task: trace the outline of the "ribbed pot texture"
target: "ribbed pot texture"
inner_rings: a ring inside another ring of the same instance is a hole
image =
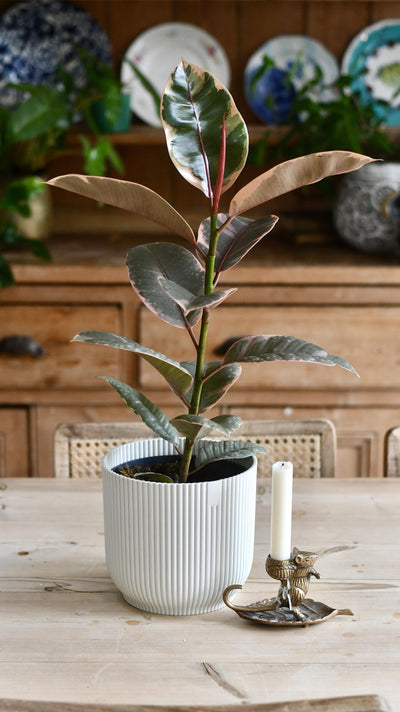
[[[224,606],[222,595],[226,587],[232,584],[243,584],[248,577],[253,560],[257,465],[255,457],[246,458],[247,470],[224,479],[224,461],[221,461],[221,479],[209,482],[169,484],[132,479],[111,471],[117,465],[140,458],[174,453],[172,445],[159,438],[125,444],[112,450],[103,457],[103,491],[106,561],[110,576],[129,604],[150,612],[173,615],[183,615],[204,613]]]

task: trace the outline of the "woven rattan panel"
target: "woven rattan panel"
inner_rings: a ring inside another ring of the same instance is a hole
[[[295,435],[247,436],[236,438],[259,443],[264,445],[268,451],[257,456],[258,462],[259,475],[263,477],[270,477],[272,464],[278,460],[289,461],[293,463],[295,477],[321,477],[321,439],[319,435],[297,434]],[[105,439],[71,438],[69,442],[70,476],[75,478],[86,477],[101,477],[101,460],[104,454],[110,449],[134,440],[136,438],[122,439],[113,438]]]

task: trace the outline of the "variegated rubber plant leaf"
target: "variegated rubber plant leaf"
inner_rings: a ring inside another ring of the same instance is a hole
[[[190,373],[179,363],[161,353],[146,347],[126,337],[108,332],[94,331],[84,331],[76,335],[72,340],[82,342],[109,346],[115,348],[129,351],[135,353],[140,356],[154,367],[164,378],[173,391],[180,397],[186,393],[192,384],[193,378]]]
[[[238,379],[241,374],[241,367],[239,363],[226,363],[219,367],[203,379],[201,395],[199,406],[199,413],[203,413],[211,407],[215,405],[224,397],[227,392]]]
[[[165,278],[160,278],[160,285],[180,307],[184,315],[196,310],[206,308],[211,308],[216,306],[237,290],[236,288],[230,288],[223,290],[219,290],[207,295],[196,295],[172,281]]]
[[[215,262],[215,272],[219,272],[227,270],[234,266],[266,235],[272,230],[278,220],[277,216],[267,216],[256,220],[240,217],[232,218],[219,234]],[[210,235],[210,218],[206,218],[201,224],[198,233],[198,245],[204,254],[208,255]],[[223,213],[219,213],[217,217],[217,223],[219,227],[229,220],[229,214]]]
[[[229,92],[217,79],[203,69],[182,60],[168,80],[161,102],[161,117],[170,156],[176,168],[187,181],[202,191],[208,198],[212,199],[217,179],[223,131],[223,118],[225,123],[226,145],[226,158],[222,186],[222,192],[228,189],[234,182],[244,167],[248,151],[248,135],[247,128]]]
[[[212,440],[203,444],[196,453],[195,468],[191,470],[193,472],[202,467],[207,463],[223,459],[238,459],[248,457],[255,454],[265,452],[267,448],[256,443],[238,440],[236,441],[230,440],[212,441]]]
[[[143,422],[162,438],[173,444],[177,451],[179,446],[179,434],[162,410],[153,403],[145,396],[132,387],[114,378],[108,377],[103,377],[115,390],[132,410],[141,418]]]
[[[321,347],[296,337],[276,335],[272,336],[257,336],[245,337],[238,340],[230,347],[224,358],[224,363],[274,361],[278,360],[311,362],[329,366],[337,365],[358,375],[352,365],[340,357],[328,353]]]
[[[202,383],[202,391],[199,406],[199,413],[204,412],[217,403],[223,398],[225,394],[241,375],[241,367],[239,363],[224,364],[220,361],[214,362],[209,362],[204,365]],[[193,361],[185,361],[180,364],[195,377],[196,363]],[[191,387],[185,395],[185,399],[190,402],[191,401],[193,388]]]
[[[286,161],[269,170],[256,178],[239,190],[230,202],[229,211],[230,216],[236,216],[272,199],[292,191],[303,186],[312,184],[330,176],[346,173],[358,169],[364,165],[376,160],[367,156],[347,151],[327,151],[307,155]]]
[[[193,253],[181,246],[170,243],[150,243],[132,248],[128,254],[126,263],[128,267],[130,282],[143,303],[162,320],[176,327],[185,328],[188,322],[191,326],[196,324],[201,315],[202,310],[198,309],[185,316],[182,309],[160,284],[162,277],[174,282],[187,291],[197,294],[204,294],[204,269]]]
[[[191,227],[183,217],[164,199],[154,191],[142,185],[122,180],[105,177],[78,175],[80,174],[69,174],[50,179],[48,184],[95,200],[99,202],[123,209],[134,214],[145,218],[164,227],[169,231],[183,237],[191,242],[195,242],[195,237]]]
[[[236,416],[226,415],[217,416],[215,419],[208,419],[204,417],[190,414],[178,415],[170,421],[181,434],[194,440],[207,437],[216,432],[225,436],[229,436],[232,431],[238,428],[241,423],[241,419]]]

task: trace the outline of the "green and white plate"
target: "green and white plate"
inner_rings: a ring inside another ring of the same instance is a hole
[[[348,74],[353,77],[351,86],[353,90],[359,94],[362,102],[366,105],[372,105],[377,116],[383,119],[387,125],[400,126],[400,19],[387,19],[368,26],[355,36],[347,48],[343,57],[341,68],[342,74]]]

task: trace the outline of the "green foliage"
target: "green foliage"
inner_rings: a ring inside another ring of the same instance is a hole
[[[29,201],[45,189],[45,183],[33,175],[26,178],[12,182],[7,185],[0,199],[0,288],[11,286],[15,282],[12,270],[3,252],[18,248],[28,249],[34,256],[45,261],[51,261],[51,255],[45,243],[36,239],[29,239],[21,236],[17,228],[9,217],[9,213],[13,212],[25,217],[30,217]]]
[[[295,92],[287,121],[281,125],[285,130],[271,141],[274,131],[267,130],[264,137],[252,146],[249,153],[249,163],[259,166],[305,155],[315,151],[338,150],[346,150],[371,155],[376,158],[397,160],[400,154],[399,145],[391,140],[385,132],[383,118],[378,117],[372,103],[366,105],[351,88],[354,77],[342,75],[331,85],[325,85],[321,68],[315,65],[314,76],[303,84],[301,88]],[[263,73],[276,64],[267,56],[265,65],[261,67],[258,76],[253,76],[253,82],[259,79]],[[295,63],[286,76],[289,83],[296,70]]]
[[[328,151],[285,162],[266,172],[238,191],[231,200],[228,213],[219,213],[220,194],[233,184],[244,166],[248,150],[247,129],[228,92],[210,73],[182,61],[170,77],[161,101],[161,115],[171,160],[186,180],[204,193],[209,203],[208,216],[202,221],[197,237],[186,221],[163,198],[143,186],[119,180],[69,175],[50,180],[50,184],[122,208],[160,224],[186,240],[186,248],[169,241],[141,245],[130,250],[127,260],[130,281],[141,302],[162,320],[173,326],[185,329],[194,351],[194,360],[180,362],[119,335],[95,331],[79,333],[75,340],[130,350],[145,360],[161,374],[183,404],[184,412],[171,419],[146,397],[130,386],[111,378],[105,378],[136,414],[159,435],[174,445],[181,458],[180,481],[185,483],[190,472],[209,462],[227,458],[242,458],[264,449],[256,444],[231,440],[200,442],[194,466],[192,457],[195,441],[214,435],[227,437],[240,426],[240,417],[228,415],[207,418],[204,413],[219,402],[240,377],[243,364],[266,361],[303,361],[331,366],[336,365],[355,373],[353,367],[345,360],[301,339],[277,335],[243,337],[230,347],[223,360],[206,362],[206,353],[208,329],[213,310],[235,290],[217,288],[222,272],[235,266],[275,225],[277,217],[269,216],[253,221],[238,214],[289,191],[329,176],[354,170],[371,161],[368,157],[345,151]]]
[[[120,158],[107,137],[99,135],[90,119],[89,108],[95,97],[89,90],[75,91],[73,78],[60,67],[58,71],[60,83],[56,86],[21,84],[11,85],[18,92],[19,102],[12,108],[0,107],[0,177],[1,181],[0,206],[0,288],[12,285],[14,281],[12,271],[4,254],[7,249],[26,248],[39,259],[50,260],[49,250],[41,241],[28,239],[20,235],[12,220],[12,212],[25,217],[30,217],[29,201],[45,187],[42,181],[37,176],[48,164],[64,150],[66,137],[74,125],[77,113],[82,112],[87,119],[87,127],[92,130],[92,138],[80,135],[85,173],[103,176],[109,164],[120,173],[124,171]]]

